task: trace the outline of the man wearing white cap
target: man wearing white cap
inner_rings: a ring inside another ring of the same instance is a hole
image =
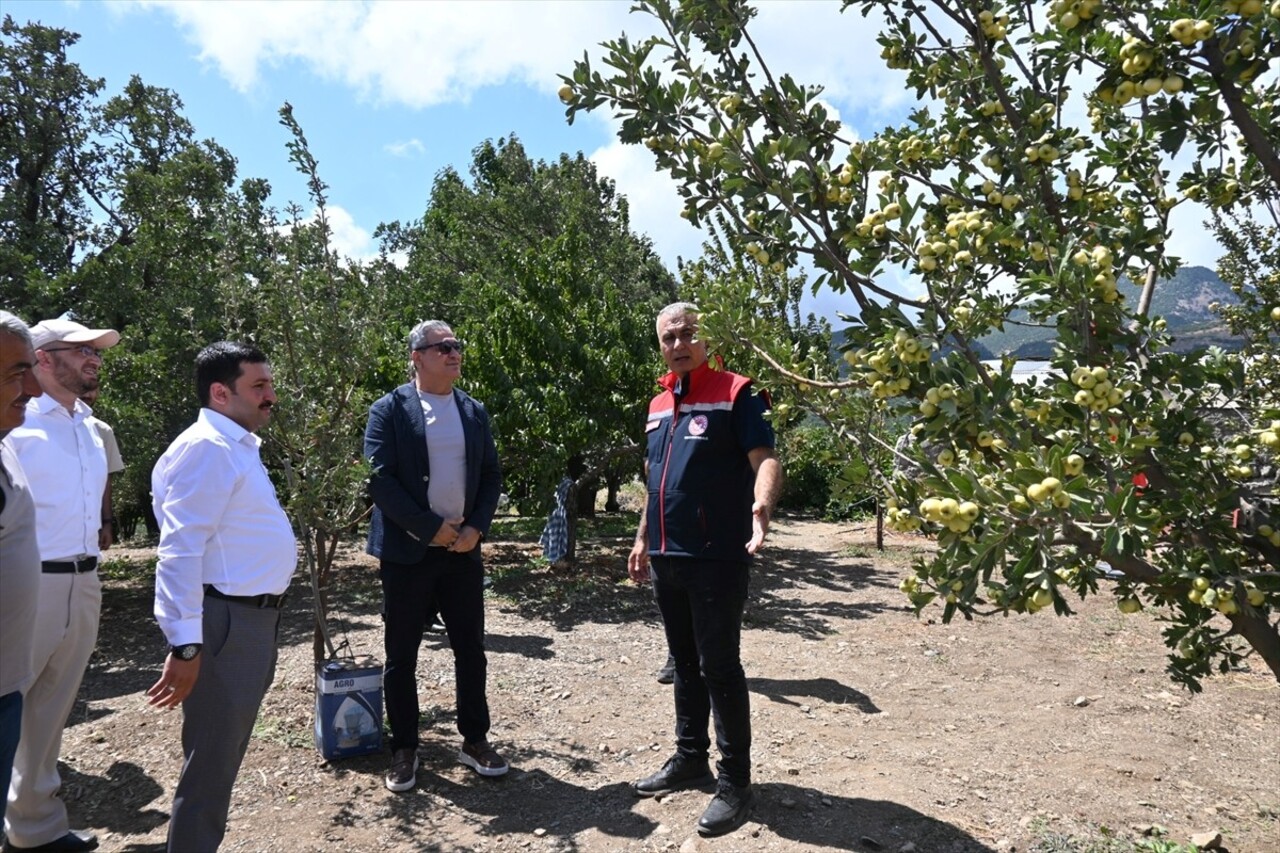
[[[66,807],[58,796],[62,781],[56,768],[63,730],[96,640],[102,590],[97,572],[103,494],[107,479],[107,461],[101,437],[87,420],[92,410],[78,398],[98,385],[103,351],[117,344],[121,336],[113,329],[92,329],[62,318],[41,322],[30,329],[36,359],[35,372],[44,395],[28,401],[25,422],[5,437],[25,469],[36,506],[36,530],[41,572],[33,658],[35,679],[24,697],[20,737],[5,816],[6,850],[87,851],[98,847],[95,835],[70,830]]]

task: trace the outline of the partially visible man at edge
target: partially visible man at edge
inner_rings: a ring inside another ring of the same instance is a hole
[[[731,833],[748,819],[753,802],[750,756],[751,731],[748,689],[740,658],[740,636],[751,558],[762,546],[782,484],[782,470],[774,454],[774,433],[764,416],[769,400],[752,392],[750,378],[710,368],[706,343],[698,339],[698,308],[683,302],[667,306],[657,316],[656,329],[662,355],[670,372],[658,382],[665,389],[651,400],[647,422],[646,474],[648,498],[628,562],[629,575],[636,583],[652,583],[675,667],[676,753],[655,773],[632,784],[635,794],[644,797],[710,784],[708,722],[713,714],[719,755],[717,791],[697,823],[697,831],[706,837]]]
[[[9,432],[24,423],[27,403],[43,394],[34,372],[36,359],[27,325],[12,313],[0,310],[0,792],[7,793],[21,729],[23,693],[34,679],[32,656],[41,569],[36,533],[35,506],[25,474],[16,455],[4,439]],[[4,817],[7,796],[0,796],[0,824]]]
[[[62,781],[57,768],[63,730],[98,636],[102,586],[97,572],[101,531],[101,503],[106,481],[106,459],[101,439],[88,420],[91,410],[78,397],[98,385],[104,351],[120,342],[120,335],[113,329],[91,329],[65,318],[41,321],[30,329],[36,360],[35,372],[45,396],[28,402],[25,422],[6,437],[25,470],[36,506],[36,527],[41,563],[39,607],[36,620],[33,664],[36,677],[23,699],[22,730],[10,784],[5,819],[7,849],[73,852],[97,849],[94,834],[70,829],[67,808],[59,796]]]
[[[218,342],[207,347],[196,356],[196,388],[201,407],[197,420],[176,438],[154,466],[152,477],[153,507],[161,529],[156,572],[155,615],[171,648],[159,680],[148,690],[149,703],[164,710],[183,705],[183,767],[175,792],[168,834],[169,853],[205,853],[218,849],[225,834],[231,794],[262,700],[274,677],[280,612],[296,563],[296,539],[259,455],[261,440],[255,433],[269,421],[276,397],[267,357],[257,348],[234,342]]]

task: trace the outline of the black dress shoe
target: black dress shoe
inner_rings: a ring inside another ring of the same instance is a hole
[[[4,851],[30,851],[30,853],[78,853],[95,850],[98,846],[98,841],[95,835],[88,832],[71,830],[57,839],[35,847],[19,847],[6,840]]]
[[[638,797],[652,797],[684,789],[700,787],[713,781],[706,756],[691,758],[678,753],[669,759],[659,771],[632,784],[632,789]]]
[[[705,837],[712,837],[726,834],[738,828],[747,820],[754,802],[754,791],[749,785],[740,787],[721,779],[716,793],[699,820],[697,830],[699,834]]]

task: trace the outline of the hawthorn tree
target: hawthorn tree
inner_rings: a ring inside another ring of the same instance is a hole
[[[902,454],[920,474],[886,481],[891,524],[937,536],[936,554],[920,559],[902,586],[918,609],[940,598],[944,616],[1070,610],[1071,599],[1097,593],[1106,563],[1123,574],[1111,588],[1123,612],[1155,607],[1164,621],[1171,676],[1196,691],[1204,677],[1255,653],[1280,680],[1280,548],[1275,497],[1280,388],[1248,381],[1254,363],[1273,359],[1280,314],[1275,299],[1275,232],[1280,184],[1280,88],[1270,64],[1280,52],[1280,3],[1221,1],[1056,0],[1050,3],[864,0],[844,4],[877,24],[883,59],[916,94],[920,104],[903,123],[860,141],[832,118],[816,87],[770,69],[748,31],[755,10],[739,0],[641,0],[636,7],[656,20],[661,35],[635,43],[624,37],[606,44],[602,71],[585,58],[563,79],[567,116],[607,107],[621,120],[620,139],[646,145],[686,198],[684,216],[698,224],[714,210],[725,217],[736,249],[774,272],[806,261],[851,302],[845,357],[854,370],[848,382],[823,381],[821,365],[790,350],[786,329],[755,323],[753,300],[706,291],[707,327],[768,355],[778,375],[814,390],[807,403],[837,423],[850,423],[857,395],[868,394],[890,415],[907,418],[917,440]],[[1254,330],[1249,353],[1173,354],[1161,319],[1146,315],[1153,287],[1179,267],[1168,216],[1190,199],[1217,215],[1267,223],[1235,253],[1239,284],[1247,294],[1236,320]],[[1048,381],[1015,383],[1010,360],[984,365],[976,341],[1004,324],[1017,306],[1056,334]],[[886,285],[890,271],[914,273],[920,296]]]

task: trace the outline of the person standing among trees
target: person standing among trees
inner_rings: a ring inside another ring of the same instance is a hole
[[[41,561],[40,591],[34,650],[35,680],[24,697],[21,734],[9,790],[5,822],[9,848],[84,851],[98,847],[94,834],[70,830],[66,806],[58,796],[62,781],[56,766],[63,730],[96,641],[101,606],[101,585],[97,570],[100,551],[101,503],[107,477],[107,461],[101,439],[88,420],[91,411],[78,397],[98,385],[103,351],[119,343],[120,335],[112,329],[90,329],[69,319],[59,318],[40,322],[30,329],[36,360],[35,371],[44,395],[28,402],[25,422],[6,436],[26,472],[36,504],[36,529]]]
[[[27,402],[43,394],[34,372],[36,360],[27,324],[9,312],[0,310],[0,792],[7,793],[21,730],[23,693],[34,679],[32,660],[41,569],[37,540],[34,500],[21,462],[4,438],[11,430],[24,424]],[[0,823],[4,820],[7,798],[0,795]]]
[[[750,758],[751,731],[748,689],[740,658],[741,624],[747,592],[750,559],[762,546],[782,484],[782,469],[774,454],[774,433],[764,416],[769,404],[767,395],[752,393],[751,379],[709,366],[707,344],[698,338],[699,310],[689,302],[676,302],[662,309],[655,321],[660,350],[670,372],[658,381],[664,390],[651,400],[646,426],[648,439],[645,467],[648,497],[628,561],[629,576],[637,583],[652,583],[675,667],[676,753],[655,773],[631,785],[638,796],[647,797],[710,783],[708,722],[713,714],[719,755],[717,792],[698,821],[697,832],[708,837],[732,832],[746,821],[753,803]]]
[[[483,405],[453,385],[461,377],[462,345],[446,322],[431,319],[418,324],[408,336],[413,378],[372,405],[364,439],[364,454],[373,467],[369,490],[374,504],[367,551],[379,559],[384,598],[385,648],[384,694],[391,733],[392,762],[384,781],[389,791],[404,792],[416,785],[419,709],[416,669],[419,648],[432,604],[437,604],[454,654],[458,729],[464,739],[458,759],[483,776],[502,776],[509,765],[487,742],[490,720],[486,691],[487,662],[484,649],[483,568],[480,545],[497,509],[501,488],[501,470],[487,412]]]
[[[169,853],[201,853],[218,849],[224,836],[233,785],[245,753],[262,700],[274,677],[280,615],[297,561],[296,539],[259,454],[261,440],[255,433],[268,423],[276,400],[271,369],[264,354],[254,346],[224,341],[207,346],[195,357],[196,388],[201,407],[197,420],[172,442],[152,471],[153,507],[161,529],[156,570],[155,616],[171,648],[158,681],[147,691],[149,704],[165,710],[183,705],[183,767],[175,792],[168,834]]]

